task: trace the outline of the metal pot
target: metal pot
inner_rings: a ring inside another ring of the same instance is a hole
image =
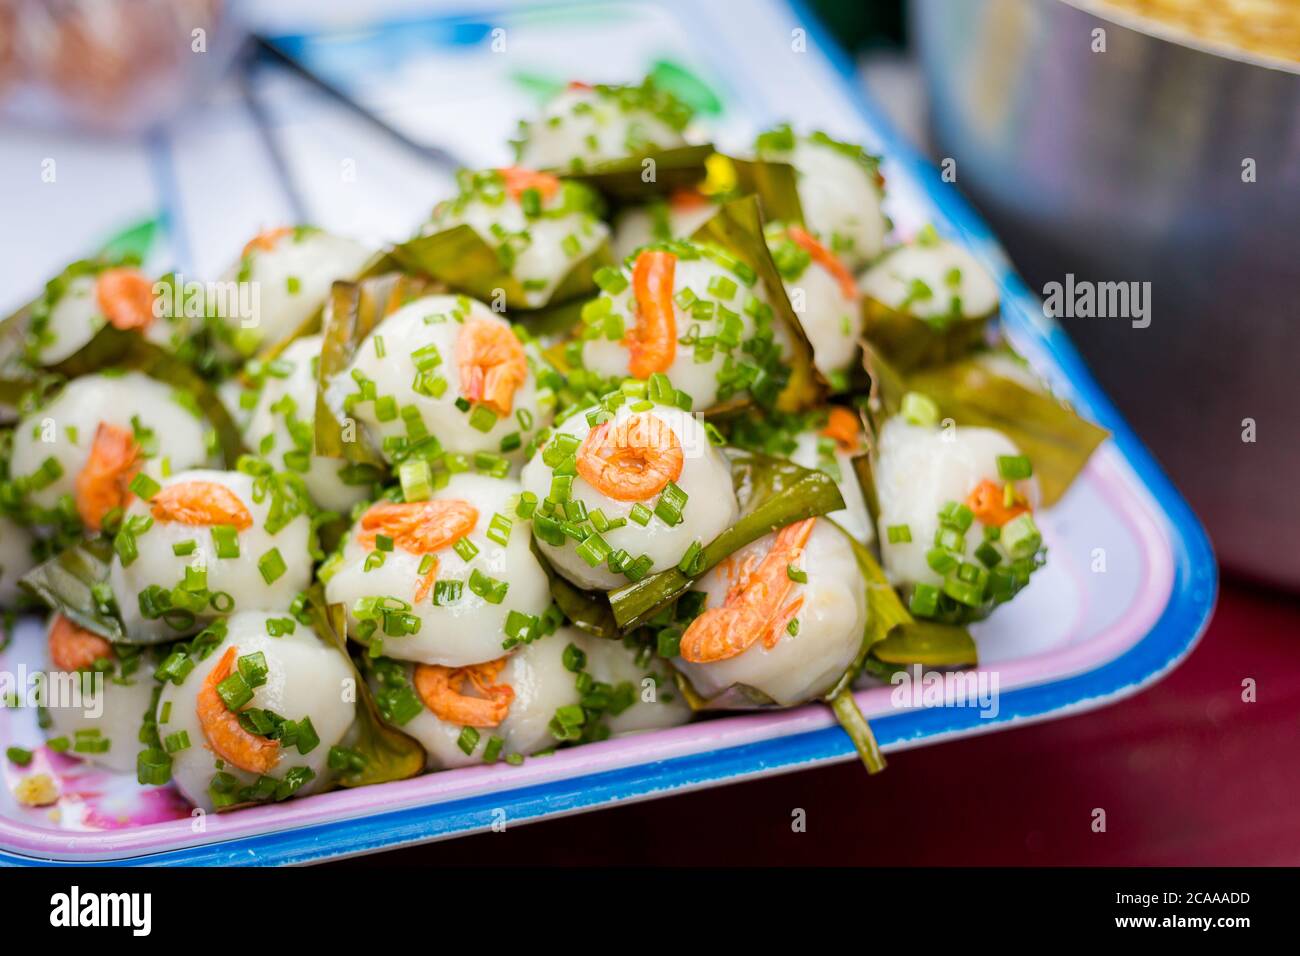
[[[1063,320],[1105,387],[1163,462],[1205,521],[1224,566],[1271,583],[1300,588],[1300,416],[1295,388],[1300,365],[1300,67],[1156,36],[1129,18],[1123,24],[1058,0],[913,0],[911,18],[927,81],[936,154],[955,160],[956,185],[984,210],[1032,288],[1065,281],[1150,281],[1150,324],[1142,329],[1125,317]],[[1104,52],[1094,52],[1098,29],[1104,30]]]

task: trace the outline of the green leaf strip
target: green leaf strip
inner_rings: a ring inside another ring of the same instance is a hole
[[[361,769],[341,773],[338,779],[341,785],[349,788],[406,779],[423,772],[426,760],[425,750],[415,739],[384,722],[367,685],[348,654],[346,632],[346,610],[342,604],[330,604],[326,601],[323,586],[317,582],[307,593],[306,610],[318,635],[338,650],[348,662],[356,690],[356,721],[348,745],[364,759]]]
[[[763,233],[764,221],[757,196],[749,195],[723,204],[715,215],[701,226],[692,236],[693,241],[710,243],[726,250],[754,269],[763,285],[777,318],[790,335],[791,354],[782,357],[790,372],[790,377],[775,405],[782,412],[797,412],[823,404],[829,390],[827,383],[814,364],[812,347],[790,303],[781,276],[772,259]]]
[[[668,569],[611,592],[609,597],[617,625],[624,631],[642,625],[689,588],[691,582],[743,547],[765,535],[805,518],[824,515],[844,507],[843,499],[833,479],[822,472],[803,468],[788,461],[759,453],[729,451],[733,482],[741,508],[740,518],[702,549],[695,575],[688,576],[676,568]]]
[[[356,432],[352,440],[346,440],[344,426],[326,400],[326,391],[333,378],[345,370],[368,335],[386,317],[417,298],[439,292],[442,288],[423,278],[395,272],[354,282],[335,282],[325,303],[322,319],[323,344],[318,369],[317,397],[315,419],[315,454],[379,468],[386,467],[383,457],[367,440],[360,425],[351,423]]]
[[[118,329],[106,324],[81,349],[62,361],[46,368],[48,372],[69,379],[113,369],[138,371],[191,396],[204,416],[215,430],[226,468],[233,468],[241,455],[245,452],[240,431],[214,387],[183,360],[147,340],[135,331]]]
[[[94,594],[95,586],[107,587],[112,557],[112,547],[106,539],[89,539],[70,547],[27,572],[20,580],[20,585],[54,611],[67,617],[79,626],[114,642],[131,642],[117,617],[100,606]]]

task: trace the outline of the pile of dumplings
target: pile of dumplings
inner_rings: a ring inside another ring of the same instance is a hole
[[[264,230],[198,299],[110,254],[71,264],[9,326],[3,395],[9,410],[0,501],[0,597],[7,608],[47,611],[48,671],[99,678],[103,713],[50,705],[42,714],[48,746],[159,786],[171,782],[198,808],[225,810],[427,771],[538,758],[556,749],[680,725],[709,712],[851,700],[851,690],[909,666],[909,635],[952,652],[938,667],[976,663],[967,628],[1024,590],[1047,557],[1036,517],[1045,500],[1032,454],[1006,429],[965,423],[941,385],[959,367],[1058,404],[1014,354],[991,338],[998,289],[971,253],[929,229],[900,238],[889,220],[880,158],[821,132],[771,128],[735,157],[706,147],[688,104],[648,80],[634,85],[570,84],[518,131],[515,166],[463,172],[416,237],[380,250],[303,225]],[[873,770],[880,757],[860,730],[853,740]]]

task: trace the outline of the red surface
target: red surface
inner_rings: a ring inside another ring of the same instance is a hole
[[[874,779],[848,764],[607,810],[336,864],[726,864],[1001,865],[1034,864],[1299,865],[1300,854],[1300,601],[1228,582],[1208,632],[1194,653],[1161,683],[1137,696],[1088,714],[893,755],[888,770]],[[798,807],[806,812],[807,832],[792,833],[792,815]],[[1093,809],[1106,810],[1106,833],[1092,832]],[[1255,679],[1257,702],[1242,701],[1244,679]]]

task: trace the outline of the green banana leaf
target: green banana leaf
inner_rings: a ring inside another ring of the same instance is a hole
[[[323,310],[323,345],[319,363],[317,397],[315,416],[315,453],[381,469],[386,467],[383,456],[369,444],[360,427],[354,441],[345,441],[342,425],[325,399],[326,390],[332,378],[344,371],[367,336],[383,319],[414,299],[437,292],[441,288],[422,277],[394,272],[354,282],[335,282]]]
[[[896,628],[912,621],[898,594],[888,581],[882,569],[868,549],[837,525],[836,527],[844,537],[853,551],[863,582],[868,612],[863,642],[858,657],[837,683],[823,698],[829,702],[842,692],[851,691],[853,682],[860,672],[866,660],[877,646]]]
[[[167,232],[165,221],[159,218],[148,218],[129,225],[108,239],[98,254],[108,260],[121,261],[129,259],[139,262],[145,261],[153,250],[158,234]]]
[[[278,357],[292,344],[299,339],[322,331],[323,317],[326,306],[324,302],[322,306],[305,319],[290,333],[276,342],[265,344],[257,353],[255,357],[264,361],[271,361]],[[386,250],[373,254],[354,281],[359,282],[400,269],[398,263]],[[248,384],[246,373],[244,382]]]
[[[710,243],[726,250],[754,269],[763,285],[776,316],[789,333],[792,353],[784,358],[790,369],[790,379],[776,400],[776,407],[782,412],[794,412],[823,404],[829,390],[827,382],[814,365],[812,347],[790,303],[781,277],[770,255],[763,232],[764,222],[757,196],[750,195],[723,203],[717,213],[693,234],[693,241]]]
[[[44,294],[0,321],[0,405],[17,406],[23,395],[39,381],[22,363],[29,323],[34,309]],[[148,218],[131,224],[109,238],[99,252],[86,261],[93,268],[106,268],[111,266],[136,264],[146,259],[152,251],[157,235],[166,228],[160,219]],[[58,282],[63,273],[50,281]]]
[[[863,578],[868,609],[868,620],[861,651],[857,659],[837,684],[823,699],[830,704],[837,718],[852,740],[869,773],[876,773],[886,765],[868,725],[858,708],[852,692],[852,683],[868,664],[883,660],[891,664],[925,664],[949,666],[973,665],[977,663],[976,647],[968,632],[960,627],[915,621],[870,551],[843,529],[839,529],[852,548]]]
[[[862,364],[870,380],[868,396],[864,409],[868,435],[872,437],[873,444],[885,422],[900,411],[903,397],[909,389],[905,376],[890,363],[868,341],[862,340],[863,356]]]
[[[342,654],[352,672],[357,694],[356,720],[349,747],[363,758],[363,766],[358,769],[340,773],[338,779],[341,785],[349,788],[404,779],[417,775],[424,769],[426,758],[423,747],[413,738],[384,722],[379,713],[368,685],[354,664],[348,652],[346,633],[346,610],[342,604],[330,604],[326,601],[323,586],[317,582],[307,593],[306,611],[316,632]]]
[[[874,472],[871,453],[865,452],[855,456],[851,459],[873,528],[877,530],[877,541],[879,536],[880,507],[874,479]]]
[[[895,666],[921,665],[927,667],[965,667],[978,665],[978,650],[968,631],[958,626],[926,621],[912,621],[897,626],[882,640],[872,648],[872,657],[882,663]]]
[[[854,700],[852,684],[864,669],[874,674],[898,665],[969,666],[977,663],[976,647],[968,632],[956,626],[914,621],[869,549],[831,521],[853,550],[863,581],[868,612],[862,642],[857,657],[820,700],[829,705],[850,738],[869,774],[884,769],[885,762],[868,724]],[[747,685],[735,684],[711,698],[702,698],[683,674],[675,674],[679,688],[694,711],[763,709],[776,706],[765,693]]]
[[[710,161],[710,177],[704,187],[705,191],[720,197],[730,196],[757,195],[765,224],[779,223],[784,226],[804,224],[803,214],[797,186],[797,171],[787,163],[758,159],[744,159],[716,154]],[[859,365],[848,368],[848,381],[835,383],[831,389],[837,394],[865,391],[870,383]]]
[[[832,710],[850,737],[866,769],[872,774],[884,769],[885,762],[868,723],[861,713],[853,696],[853,682],[865,668],[878,673],[880,661],[960,666],[976,663],[974,642],[966,631],[958,627],[915,622],[870,551],[832,521],[853,551],[862,577],[868,613],[859,653],[840,678],[821,698]],[[678,685],[693,710],[767,709],[776,705],[765,693],[746,685],[733,685],[711,699],[701,698],[684,675],[677,673]],[[883,649],[887,658],[879,657]]]
[[[841,677],[820,699],[830,705],[844,693],[851,693],[853,682],[865,668],[874,671],[872,664],[960,667],[977,665],[977,648],[968,631],[955,625],[915,621],[871,552],[831,519],[827,519],[846,539],[854,553],[862,578],[868,611],[867,623],[858,655]],[[750,687],[736,685],[711,699],[703,699],[687,682],[685,689],[693,707],[700,710],[745,709],[770,706],[774,703],[762,692]]]
[[[245,451],[239,429],[213,387],[186,363],[133,331],[119,329],[107,324],[97,332],[88,343],[72,355],[46,369],[49,373],[70,379],[111,369],[127,369],[140,372],[192,396],[200,410],[216,432],[226,468],[234,468],[238,459]]]
[[[677,568],[670,568],[610,592],[609,598],[616,624],[624,631],[640,626],[686,591],[694,580],[740,549],[765,535],[802,519],[826,514],[844,507],[843,499],[833,479],[822,472],[803,468],[789,461],[758,453],[735,451],[729,453],[734,487],[740,504],[740,515],[734,523],[702,549],[694,575],[687,575]]]
[[[135,265],[139,260],[127,251],[120,253],[102,252],[93,257],[71,263],[46,283],[41,295],[26,304],[0,322],[0,403],[16,407],[23,396],[40,382],[39,371],[28,361],[28,339],[33,319],[49,299],[57,297],[73,278],[84,275],[93,275],[105,269],[120,265]]]
[[[561,342],[580,322],[583,306],[592,299],[595,295],[585,295],[539,309],[528,310],[507,308],[506,317],[513,323],[523,328],[531,335],[544,344],[553,344]]]
[[[868,774],[875,774],[885,769],[887,764],[868,722],[857,705],[851,688],[845,688],[832,697],[828,702],[836,718],[854,745]]]
[[[574,627],[594,636],[605,639],[621,639],[623,635],[617,624],[607,595],[602,592],[584,591],[557,573],[541,552],[534,539],[530,543],[534,554],[547,576],[552,597],[555,603]]]
[[[786,163],[756,159],[745,159],[717,154],[720,159],[710,162],[710,178],[705,187],[721,194],[757,195],[765,222],[777,222],[789,225],[802,225],[804,221],[797,185],[797,174],[793,166]]]
[[[859,659],[850,678],[828,694],[829,698],[848,688],[869,659],[903,666],[915,664],[951,667],[978,665],[977,647],[967,629],[955,625],[914,620],[870,550],[841,529],[852,546],[864,580],[869,611],[868,633],[864,644],[865,652]]]
[[[940,366],[902,373],[869,346],[863,362],[872,378],[872,420],[876,430],[890,414],[895,414],[906,391],[923,393],[937,404],[942,416],[962,425],[993,428],[1002,432],[1030,459],[1042,493],[1042,504],[1047,507],[1058,501],[1080,473],[1094,450],[1110,435],[1106,430],[1085,420],[1049,392],[1032,389],[995,373],[973,356]]]
[[[707,175],[706,162],[714,152],[713,145],[694,145],[652,152],[644,156],[623,158],[595,164],[578,172],[570,170],[550,170],[555,174],[567,179],[580,182],[596,190],[613,204],[626,204],[643,202],[672,193],[676,189],[697,186]],[[648,161],[653,161],[654,178],[648,182],[644,177]]]
[[[29,303],[0,321],[0,405],[17,408],[25,394],[37,385],[37,375],[23,363],[23,356],[32,307]]]
[[[128,641],[127,636],[118,617],[95,597],[96,588],[103,590],[108,584],[113,551],[107,538],[88,539],[65,550],[33,568],[20,578],[20,585],[54,611],[63,614],[79,626],[115,643]]]
[[[897,368],[904,372],[930,367],[960,359],[984,345],[987,327],[996,310],[986,315],[956,320],[943,325],[934,324],[905,311],[896,309],[868,296],[863,296],[861,307],[864,323],[863,335]]]
[[[449,287],[491,304],[500,292],[504,293],[506,306],[522,315],[528,312],[540,313],[596,292],[594,273],[603,266],[614,265],[614,260],[606,241],[581,260],[575,263],[553,292],[545,305],[537,308],[528,306],[526,291],[521,281],[504,269],[495,249],[470,225],[462,224],[432,234],[418,236],[391,248],[388,253],[405,271],[444,283]]]
[[[679,671],[674,670],[675,681],[679,690],[685,698],[693,713],[776,709],[780,706],[764,692],[746,684],[734,684],[711,698],[706,698],[698,693],[685,675]]]
[[[884,761],[872,735],[852,696],[852,684],[875,645],[884,639],[891,629],[910,619],[896,593],[889,585],[870,552],[830,519],[826,519],[850,543],[861,572],[868,608],[867,620],[858,654],[839,679],[820,699],[831,707],[852,739],[870,773],[884,768]],[[703,698],[680,671],[677,675],[678,685],[694,711],[769,709],[779,706],[764,692],[747,684],[734,684],[711,698]]]

